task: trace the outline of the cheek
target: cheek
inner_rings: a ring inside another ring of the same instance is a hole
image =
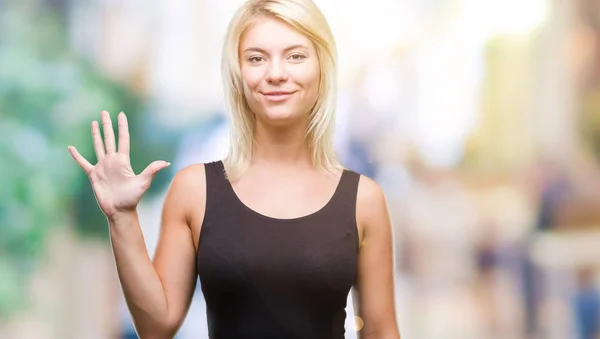
[[[248,69],[242,70],[242,78],[244,87],[244,91],[247,93],[256,90],[261,81],[263,77],[262,71],[256,67],[252,69]]]
[[[307,90],[307,94],[309,94],[311,100],[316,99],[319,90],[320,80],[320,71],[318,65],[314,65],[307,69],[301,74],[302,80]]]

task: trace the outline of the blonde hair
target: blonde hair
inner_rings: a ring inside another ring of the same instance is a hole
[[[319,169],[333,171],[340,168],[333,146],[337,88],[337,55],[334,37],[323,14],[312,0],[249,0],[240,7],[229,24],[222,51],[222,74],[226,104],[230,117],[230,144],[228,154],[224,162],[229,180],[237,180],[251,164],[255,142],[254,133],[256,121],[244,95],[240,65],[239,46],[241,38],[246,30],[259,18],[270,17],[282,20],[306,36],[315,45],[321,74],[317,100],[310,114],[306,137],[309,139],[313,165]]]

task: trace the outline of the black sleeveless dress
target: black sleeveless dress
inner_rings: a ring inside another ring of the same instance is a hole
[[[219,161],[206,164],[207,205],[198,247],[197,268],[206,304],[210,339],[265,339],[278,338],[335,339],[344,338],[346,313],[345,309],[349,291],[357,278],[358,236],[355,213],[359,174],[345,169],[333,196],[324,207],[315,213],[292,219],[277,219],[262,215],[243,204],[226,178],[223,163]]]

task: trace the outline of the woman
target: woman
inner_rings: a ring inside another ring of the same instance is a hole
[[[382,191],[372,180],[341,167],[336,161],[332,145],[336,83],[336,61],[334,40],[323,15],[311,0],[250,0],[240,8],[230,23],[223,51],[223,76],[226,97],[231,115],[231,148],[226,160],[192,165],[175,174],[164,202],[159,242],[153,262],[148,255],[135,209],[155,173],[169,165],[165,160],[152,163],[139,176],[133,173],[129,160],[129,138],[126,115],[118,114],[118,151],[109,113],[102,111],[103,141],[96,121],[92,123],[92,132],[98,163],[93,166],[70,145],[71,155],[89,176],[99,205],[109,220],[110,235],[119,278],[137,331],[141,338],[172,338],[186,317],[198,273],[207,307],[210,338],[344,338],[346,300],[351,287],[356,289],[355,301],[361,338],[399,338],[394,306],[391,226]]]

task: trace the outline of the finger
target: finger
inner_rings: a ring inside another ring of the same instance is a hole
[[[155,161],[149,165],[144,169],[140,175],[140,176],[145,177],[149,179],[152,179],[156,173],[165,168],[171,165],[169,164],[171,163],[164,161]]]
[[[115,137],[111,119],[109,114],[107,111],[103,111],[101,114],[104,136],[104,145],[106,150],[106,154],[110,154],[116,152]]]
[[[93,168],[93,164],[92,166],[73,146],[68,146],[68,149],[71,155],[74,159],[85,172],[85,173],[89,175],[89,174]]]
[[[130,148],[130,138],[128,128],[128,123],[126,115],[122,111],[118,116],[118,131],[119,135],[118,144],[118,152],[129,156]]]
[[[93,143],[96,155],[97,160],[99,161],[103,158],[105,154],[104,145],[102,138],[100,134],[100,130],[99,125],[97,121],[93,121],[91,124]]]

